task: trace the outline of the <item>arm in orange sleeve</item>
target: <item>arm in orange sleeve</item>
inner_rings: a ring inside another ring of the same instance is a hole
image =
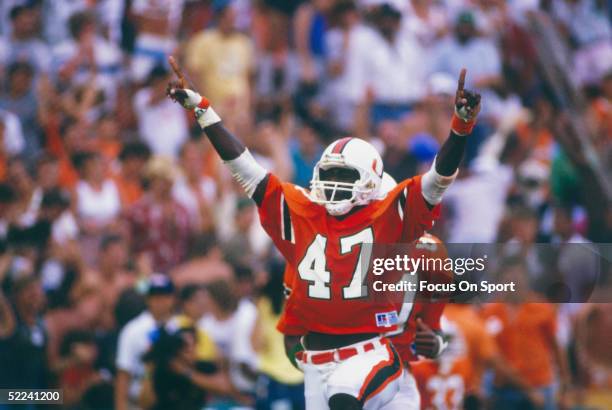
[[[289,263],[294,260],[295,230],[293,226],[293,217],[286,200],[283,185],[277,177],[270,173],[259,185],[255,192],[254,199],[256,200],[261,224],[264,229],[273,241],[275,245]]]
[[[438,205],[431,207],[423,198],[421,186],[422,180],[421,175],[404,182],[407,186],[400,194],[400,203],[403,209],[402,242],[411,242],[422,236],[425,231],[432,228],[434,220],[438,218],[440,213],[440,208]]]
[[[440,319],[444,310],[446,303],[438,302],[435,303],[425,302],[426,304],[420,317],[426,325],[428,325],[432,330],[439,331],[441,330]]]

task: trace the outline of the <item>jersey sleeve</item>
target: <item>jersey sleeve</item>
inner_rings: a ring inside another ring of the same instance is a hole
[[[437,331],[441,330],[440,319],[444,310],[446,303],[440,302],[433,303],[427,302],[425,310],[424,308],[421,318],[426,325],[432,329]]]
[[[281,253],[290,264],[294,258],[295,232],[293,225],[291,213],[289,206],[285,198],[285,186],[274,174],[268,174],[267,184],[263,198],[258,209],[260,221],[264,229]]]
[[[402,222],[402,241],[410,242],[417,239],[427,230],[431,229],[435,220],[439,217],[441,206],[437,205],[430,209],[423,196],[421,190],[421,176],[418,176],[403,182],[404,187],[399,194],[399,211]]]

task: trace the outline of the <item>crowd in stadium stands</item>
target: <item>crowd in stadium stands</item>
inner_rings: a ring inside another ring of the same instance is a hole
[[[448,243],[505,243],[513,256],[506,273],[535,281],[541,273],[533,256],[534,243],[612,242],[612,208],[605,202],[603,215],[593,211],[593,205],[606,199],[591,192],[578,155],[558,141],[570,116],[582,120],[600,165],[612,164],[612,9],[610,2],[595,0],[97,0],[5,0],[0,3],[0,364],[0,388],[63,388],[66,409],[199,408],[303,408],[302,374],[288,362],[275,324],[283,305],[283,262],[259,224],[256,207],[234,183],[190,113],[166,97],[166,83],[173,77],[166,60],[171,53],[183,64],[194,87],[209,98],[229,129],[242,138],[261,164],[283,179],[307,187],[315,164],[327,142],[351,134],[370,140],[382,153],[386,171],[399,181],[427,170],[449,130],[458,73],[463,66],[468,70],[466,87],[482,93],[483,107],[458,180],[449,190],[433,232]],[[443,321],[456,342],[439,361],[423,361],[414,367],[425,409],[493,407],[497,409],[560,408],[555,394],[563,390],[562,404],[585,402],[592,386],[612,386],[612,375],[578,348],[577,322],[593,326],[611,316],[607,305],[525,305],[511,304],[448,307]],[[565,53],[564,73],[584,95],[581,110],[570,112],[545,71],[547,62],[534,28],[536,17],[548,21],[562,41],[547,53]],[[500,357],[511,364],[528,388],[510,387],[494,371]],[[556,274],[579,281],[581,268],[569,255]]]

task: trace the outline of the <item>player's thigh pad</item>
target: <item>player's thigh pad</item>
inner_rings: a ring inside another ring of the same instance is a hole
[[[420,410],[420,397],[416,383],[416,382],[412,374],[408,370],[404,370],[403,374],[399,382],[399,391],[391,400],[380,409],[383,410]]]
[[[327,382],[327,397],[331,398],[334,394],[343,393],[356,397],[366,410],[381,408],[383,404],[389,402],[399,389],[399,382],[402,371],[402,365],[397,353],[390,343],[383,343],[374,349],[367,352],[361,353],[339,363],[335,370],[331,373]]]

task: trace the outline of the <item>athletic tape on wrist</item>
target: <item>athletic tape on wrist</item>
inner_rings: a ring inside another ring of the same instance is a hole
[[[197,108],[200,108],[205,110],[209,108],[210,107],[210,103],[208,99],[206,97],[202,96],[201,95],[201,99],[198,105],[197,104]]]
[[[197,108],[194,109],[195,116],[198,123],[202,129],[219,122],[221,122],[221,119],[211,106],[210,106],[208,100],[203,97]],[[206,105],[208,108],[201,107],[199,105]]]

